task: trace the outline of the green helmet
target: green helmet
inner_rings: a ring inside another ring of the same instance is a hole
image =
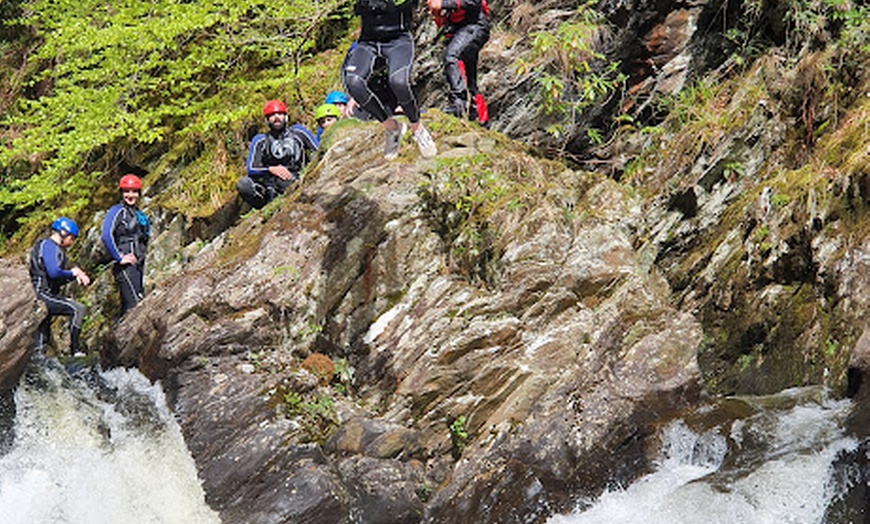
[[[340,110],[336,105],[332,104],[322,104],[315,109],[315,119],[319,121],[320,120],[325,117],[331,117],[340,118]]]

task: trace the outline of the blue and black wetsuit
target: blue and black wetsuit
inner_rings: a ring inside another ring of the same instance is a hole
[[[37,299],[45,303],[48,313],[37,329],[34,348],[36,352],[43,353],[45,345],[49,342],[51,335],[51,319],[57,315],[70,317],[69,323],[70,341],[70,353],[75,354],[79,349],[79,339],[85,311],[84,305],[72,299],[60,295],[60,290],[62,286],[75,279],[73,273],[67,268],[68,260],[65,251],[51,237],[36,242],[31,250],[29,260],[29,274]]]
[[[300,124],[296,124],[278,131],[272,130],[268,133],[256,135],[251,142],[246,164],[246,176],[239,180],[237,189],[241,197],[253,207],[258,209],[264,206],[278,195],[283,193],[290,184],[297,180],[299,174],[319,147],[319,141],[309,130]],[[283,165],[294,175],[293,179],[285,181],[269,172],[269,167]]]
[[[121,300],[120,317],[134,307],[141,301],[144,295],[144,269],[146,250],[150,235],[150,224],[146,215],[141,211],[123,202],[110,207],[102,223],[101,238],[109,254],[115,262],[112,269],[117,284],[119,288]],[[134,264],[121,264],[122,256],[133,253],[138,261]]]
[[[388,107],[389,101],[382,100],[372,89],[372,84],[368,81],[382,59],[386,64],[389,89],[411,123],[419,122],[420,112],[411,84],[412,66],[414,59],[414,45],[411,33],[414,12],[418,0],[408,0],[401,2],[386,0],[356,0],[353,11],[361,18],[361,33],[357,43],[349,53],[343,66],[342,75],[346,90],[360,105],[368,113],[381,122],[392,116],[394,107]]]

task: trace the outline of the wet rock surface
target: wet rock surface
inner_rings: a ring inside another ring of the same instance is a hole
[[[487,522],[509,522],[568,503],[578,485],[597,490],[607,484],[609,472],[641,458],[629,451],[644,423],[697,397],[701,390],[695,353],[702,336],[698,321],[670,306],[670,289],[658,271],[636,251],[631,225],[640,221],[637,204],[612,180],[565,170],[530,175],[546,187],[525,209],[496,211],[485,217],[491,244],[489,283],[478,278],[481,259],[459,256],[439,233],[438,199],[449,199],[448,181],[436,163],[384,162],[368,143],[371,125],[345,128],[316,170],[310,173],[295,195],[267,214],[251,213],[195,258],[180,277],[157,288],[118,327],[114,350],[117,359],[167,383],[211,501],[227,522],[308,521],[307,507],[323,507],[319,522],[340,522],[350,514],[363,514],[367,522],[455,521],[473,513]],[[301,366],[303,359],[319,352],[354,372],[343,384],[332,367],[324,387],[315,365]],[[496,153],[496,142],[478,141],[476,146],[452,153],[460,157]],[[589,219],[564,218],[565,208],[596,210]],[[304,484],[309,504],[287,503]],[[535,163],[523,153],[511,153],[514,162]]]

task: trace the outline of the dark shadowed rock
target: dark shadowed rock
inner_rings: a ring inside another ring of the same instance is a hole
[[[33,339],[37,326],[45,314],[45,309],[36,300],[30,282],[28,271],[23,262],[17,259],[8,260],[0,259],[0,322],[0,393],[6,392],[14,388],[33,350]]]

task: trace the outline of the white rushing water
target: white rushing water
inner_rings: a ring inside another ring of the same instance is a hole
[[[218,516],[205,504],[203,491],[179,428],[166,404],[160,387],[152,384],[138,372],[120,369],[104,373],[88,387],[82,380],[73,380],[57,365],[45,367],[31,364],[15,395],[17,409],[14,446],[0,460],[0,524],[219,524]]]
[[[682,421],[674,422],[661,432],[661,453],[654,472],[641,478],[624,489],[611,491],[570,514],[552,517],[547,524],[818,524],[824,523],[826,508],[839,489],[831,481],[832,463],[840,452],[854,450],[858,444],[856,439],[846,436],[841,428],[850,408],[849,401],[833,401],[806,394],[806,389],[783,392],[780,399],[758,399],[756,414],[727,426],[714,428],[701,434],[694,432]],[[786,409],[774,409],[768,405],[783,401],[791,406]]]

